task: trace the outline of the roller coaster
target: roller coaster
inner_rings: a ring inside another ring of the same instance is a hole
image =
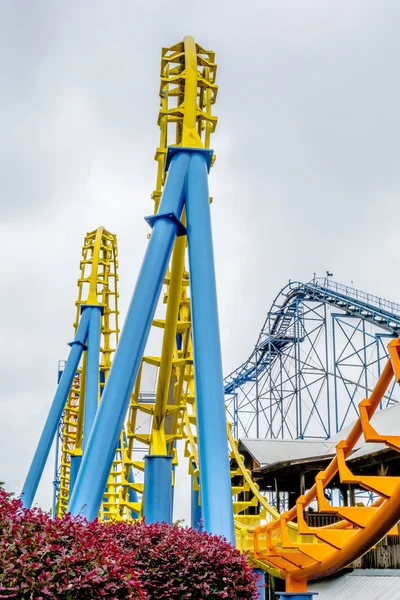
[[[66,513],[110,521],[141,519],[172,522],[175,470],[182,447],[188,462],[192,486],[192,525],[198,528],[201,519],[206,530],[224,537],[248,555],[256,570],[285,579],[287,594],[296,599],[310,597],[306,583],[343,568],[395,529],[400,518],[400,478],[384,475],[368,476],[352,473],[346,461],[359,439],[400,451],[400,437],[376,431],[370,421],[374,412],[397,402],[400,373],[400,306],[333,282],[329,276],[304,283],[291,281],[275,299],[250,358],[223,380],[212,241],[208,174],[216,158],[209,145],[218,120],[212,113],[217,96],[215,55],[185,36],[184,41],[162,50],[159,117],[160,139],[156,152],[157,174],[152,214],[146,218],[152,232],[121,334],[119,322],[117,236],[101,227],[85,236],[80,265],[74,335],[67,361],[60,365],[57,389],[21,494],[24,507],[31,506],[52,445],[56,439],[56,463],[53,517],[60,517]],[[281,439],[327,438],[354,421],[349,433],[336,445],[336,453],[328,467],[316,476],[315,484],[297,499],[296,505],[280,514],[259,488],[239,451],[238,437]],[[330,481],[339,473],[341,482],[369,492],[374,500],[369,506],[343,506],[327,499]],[[333,525],[309,527],[305,515],[310,505],[340,518]],[[144,355],[151,327],[163,336],[159,356]],[[147,368],[157,373],[155,390],[150,393],[143,377]],[[164,317],[155,316],[164,285]]]

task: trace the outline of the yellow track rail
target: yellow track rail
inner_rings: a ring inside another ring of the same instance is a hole
[[[115,351],[119,332],[118,316],[117,267],[117,257],[118,253],[116,236],[100,226],[98,229],[86,235],[82,251],[82,258],[80,264],[80,276],[78,280],[78,297],[76,303],[76,315],[74,325],[75,334],[77,329],[82,307],[86,304],[103,306],[103,311],[101,322],[101,354],[100,369],[101,373],[100,392],[104,387],[111,365],[112,355]],[[86,367],[85,355],[82,364],[71,388],[62,419],[61,432],[61,452],[60,483],[57,507],[57,516],[66,514],[69,498],[71,456],[82,456],[84,398]]]

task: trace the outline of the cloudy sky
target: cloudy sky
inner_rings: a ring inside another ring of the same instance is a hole
[[[145,249],[147,227],[142,217],[152,211],[150,195],[154,187],[156,168],[153,158],[158,141],[157,124],[160,50],[191,34],[203,46],[215,50],[219,67],[218,126],[212,142],[218,158],[210,180],[224,367],[226,374],[248,356],[271,302],[289,279],[307,280],[330,269],[336,280],[393,300],[400,300],[399,259],[399,201],[400,87],[398,75],[400,5],[397,0],[300,0],[194,1],[90,0],[67,2],[48,0],[0,0],[0,131],[2,334],[0,371],[1,397],[0,477],[10,490],[20,490],[54,391],[58,359],[65,358],[71,336],[81,246],[85,233],[102,224],[118,234],[120,254],[120,293],[122,314],[127,308]],[[42,505],[50,506],[51,465],[36,500]]]

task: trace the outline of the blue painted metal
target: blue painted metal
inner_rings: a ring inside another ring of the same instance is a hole
[[[77,454],[75,455],[71,455],[70,462],[70,472],[69,493],[71,494],[76,482],[76,480],[80,467],[82,460],[82,456],[81,454]]]
[[[258,577],[257,582],[257,588],[258,596],[255,598],[258,600],[265,600],[266,596],[265,595],[265,571],[262,570],[258,568],[254,568],[253,573]]]
[[[72,383],[77,371],[82,354],[85,348],[89,322],[91,313],[89,309],[82,314],[74,341],[70,343],[71,350],[59,383],[45,424],[33,459],[21,493],[21,499],[24,507],[30,509],[44,468],[65,406]]]
[[[177,234],[176,232],[177,238],[181,236],[186,235],[186,229],[182,222],[176,216],[173,212],[166,212],[160,213],[159,213],[145,217],[146,222],[149,224],[152,229],[153,229],[155,223],[161,219],[167,219],[172,221],[176,224],[177,228]]]
[[[56,433],[55,452],[54,470],[53,481],[53,488],[52,511],[52,518],[56,518],[56,511],[57,499],[59,491],[59,458],[60,438],[59,425]]]
[[[191,292],[196,395],[197,405],[197,425],[201,490],[201,499],[205,529],[214,534],[223,535],[230,543],[235,544],[230,473],[225,408],[216,288],[208,188],[207,163],[206,159],[199,150],[192,154],[188,171],[186,203],[187,227]]]
[[[98,306],[89,307],[84,305],[83,312],[90,310],[91,314],[89,325],[87,349],[85,388],[83,442],[83,453],[85,450],[90,432],[97,412],[99,397],[99,373],[100,351],[101,321],[102,307]]]
[[[105,382],[105,373],[104,369],[100,369],[99,377],[100,385],[100,397],[101,399],[104,390]]]
[[[146,455],[145,460],[144,483],[143,516],[148,523],[163,522],[170,524],[172,523],[172,456],[168,455]]]
[[[83,514],[90,520],[96,519],[119,437],[121,431],[157,304],[160,294],[177,230],[177,222],[166,217],[155,222],[139,276],[106,385],[85,452],[74,490],[70,499],[69,510],[74,515]],[[189,160],[189,154],[181,151],[172,158],[169,173],[159,209],[159,213],[172,213],[180,220],[184,200],[184,191]]]
[[[264,369],[271,365],[288,344],[299,341],[296,336],[293,326],[293,321],[296,315],[296,303],[289,307],[287,311],[282,310],[277,312],[276,317],[271,326],[271,338],[266,340],[260,348],[257,348],[257,360],[249,361],[238,369],[239,373],[239,378],[234,377],[232,374],[225,378],[225,393],[231,393],[244,381],[256,381],[259,370]]]
[[[275,592],[279,599],[282,598],[287,598],[290,600],[313,600],[313,597],[319,593],[311,592],[313,593],[307,592],[302,593],[300,592]]]
[[[396,335],[400,335],[400,305],[365,293],[347,286],[318,278],[310,283],[290,282],[279,294],[273,305],[275,305],[278,298],[282,295],[286,296],[286,304],[291,304],[298,297],[319,300],[340,308],[350,314],[361,316],[366,320],[392,331]],[[230,393],[242,383],[250,378],[255,370],[250,357],[248,360],[225,378],[225,392]],[[279,326],[284,330],[284,325],[280,325],[280,318],[286,314],[283,309],[280,314],[277,312],[271,336]]]
[[[202,508],[200,502],[200,494],[199,489],[194,489],[194,475],[192,475],[191,502],[191,525],[194,529],[198,529],[198,530],[202,529],[202,522],[203,518],[202,513]]]
[[[229,414],[233,421],[236,437],[302,438],[326,438],[340,430],[356,417],[358,402],[370,392],[387,352],[385,346],[377,341],[379,336],[395,337],[400,334],[400,305],[334,282],[327,278],[317,278],[308,283],[291,282],[282,290],[273,303],[253,351],[248,360],[226,377],[224,383]],[[382,407],[400,400],[399,394],[394,386],[386,396]]]
[[[183,151],[189,154],[197,153],[201,152],[202,156],[205,158],[207,166],[207,172],[209,173],[211,168],[213,153],[215,152],[211,149],[200,149],[195,147],[171,146],[169,146],[167,152],[165,167],[165,171],[168,172],[171,162],[174,156],[178,153]]]

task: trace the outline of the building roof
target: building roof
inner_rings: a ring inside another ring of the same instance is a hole
[[[249,439],[240,439],[240,450],[244,450],[248,452],[259,465],[263,467],[278,463],[315,458],[326,457],[335,453],[336,442],[334,443],[326,441],[293,440]]]
[[[318,594],[314,600],[391,600],[400,598],[400,570],[396,569],[356,569],[350,573],[340,574],[331,578],[323,580],[310,582],[308,586],[308,591]]]
[[[335,448],[338,441],[345,439],[352,426],[352,424],[327,440],[297,440],[241,439],[239,449],[250,454],[261,468],[276,466],[286,463],[294,464],[328,459],[335,454]],[[389,435],[398,435],[398,424],[400,420],[400,403],[383,410],[379,411],[372,417],[371,422],[378,433]],[[386,447],[378,443],[366,443],[361,437],[350,457],[351,461],[377,453],[387,451]]]

